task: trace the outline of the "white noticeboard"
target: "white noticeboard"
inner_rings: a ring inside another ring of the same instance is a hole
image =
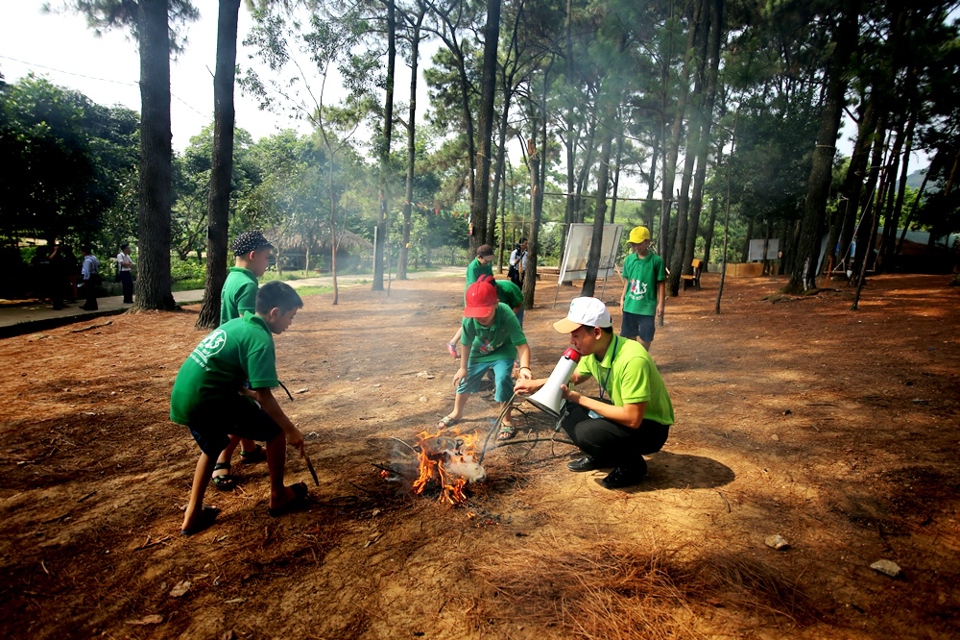
[[[751,239],[749,243],[748,256],[748,261],[774,260],[778,259],[779,245],[779,239],[775,238],[771,238],[766,241],[767,245],[766,257],[763,256],[764,239]]]
[[[592,242],[593,224],[587,223],[576,223],[569,226],[563,260],[559,273],[559,284],[569,280],[586,279],[587,263]],[[623,225],[617,224],[604,224],[600,260],[598,267],[597,277],[605,279],[615,272],[615,262],[620,247]]]

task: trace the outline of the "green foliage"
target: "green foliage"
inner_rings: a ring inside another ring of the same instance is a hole
[[[95,239],[108,220],[124,231],[111,230],[107,235],[123,235],[130,226],[123,224],[125,186],[129,186],[138,158],[137,144],[138,116],[125,108],[107,108],[92,102],[79,92],[64,89],[31,74],[12,85],[4,85],[0,91],[0,159],[6,171],[0,192],[0,232],[8,239],[29,236],[70,239],[75,241]]]

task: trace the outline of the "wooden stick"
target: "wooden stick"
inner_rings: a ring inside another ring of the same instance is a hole
[[[311,461],[307,455],[303,446],[301,446],[301,454],[316,485],[319,487],[319,480]]]

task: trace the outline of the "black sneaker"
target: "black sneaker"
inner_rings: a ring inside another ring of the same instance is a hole
[[[621,467],[615,467],[601,482],[602,486],[608,489],[617,489],[632,486],[637,484],[642,480],[645,475],[644,471],[636,469]]]
[[[592,471],[600,467],[599,466],[595,459],[590,456],[584,456],[568,463],[568,470],[575,472],[581,472]]]

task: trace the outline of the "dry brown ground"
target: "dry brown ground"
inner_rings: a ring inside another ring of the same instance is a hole
[[[321,480],[308,510],[278,519],[267,517],[266,466],[234,467],[243,484],[233,493],[207,493],[224,511],[214,527],[189,539],[177,534],[198,450],[186,430],[167,421],[168,396],[177,368],[203,335],[193,329],[197,307],[173,314],[130,314],[2,340],[0,389],[6,408],[0,435],[0,633],[3,637],[258,638],[940,638],[960,635],[960,470],[957,465],[960,357],[957,309],[960,291],[937,276],[884,276],[871,279],[858,312],[850,312],[851,292],[840,288],[802,299],[764,300],[783,280],[727,280],[721,316],[713,313],[718,278],[708,273],[702,290],[669,300],[666,326],[659,330],[652,351],[674,400],[677,422],[663,451],[650,458],[650,477],[636,490],[608,492],[597,484],[603,473],[573,474],[564,469],[571,447],[548,442],[496,449],[485,456],[488,481],[473,488],[466,506],[450,507],[383,480],[372,463],[387,464],[419,433],[451,408],[454,364],[442,347],[458,322],[463,283],[451,278],[393,283],[391,295],[347,288],[334,308],[329,295],[310,296],[290,331],[277,339],[280,375],[295,396],[281,404],[302,428]],[[526,321],[536,374],[547,376],[566,344],[549,326],[579,289],[563,288],[557,309],[549,308],[557,289],[544,281]],[[497,406],[480,396],[468,403],[466,428],[486,433]],[[542,413],[528,410],[529,438],[552,435]],[[881,557],[898,562],[904,573],[894,580],[868,568]],[[288,481],[309,479],[300,459],[288,460]],[[792,548],[775,552],[763,543],[773,533],[787,538]],[[184,580],[192,584],[181,598],[170,594]]]

